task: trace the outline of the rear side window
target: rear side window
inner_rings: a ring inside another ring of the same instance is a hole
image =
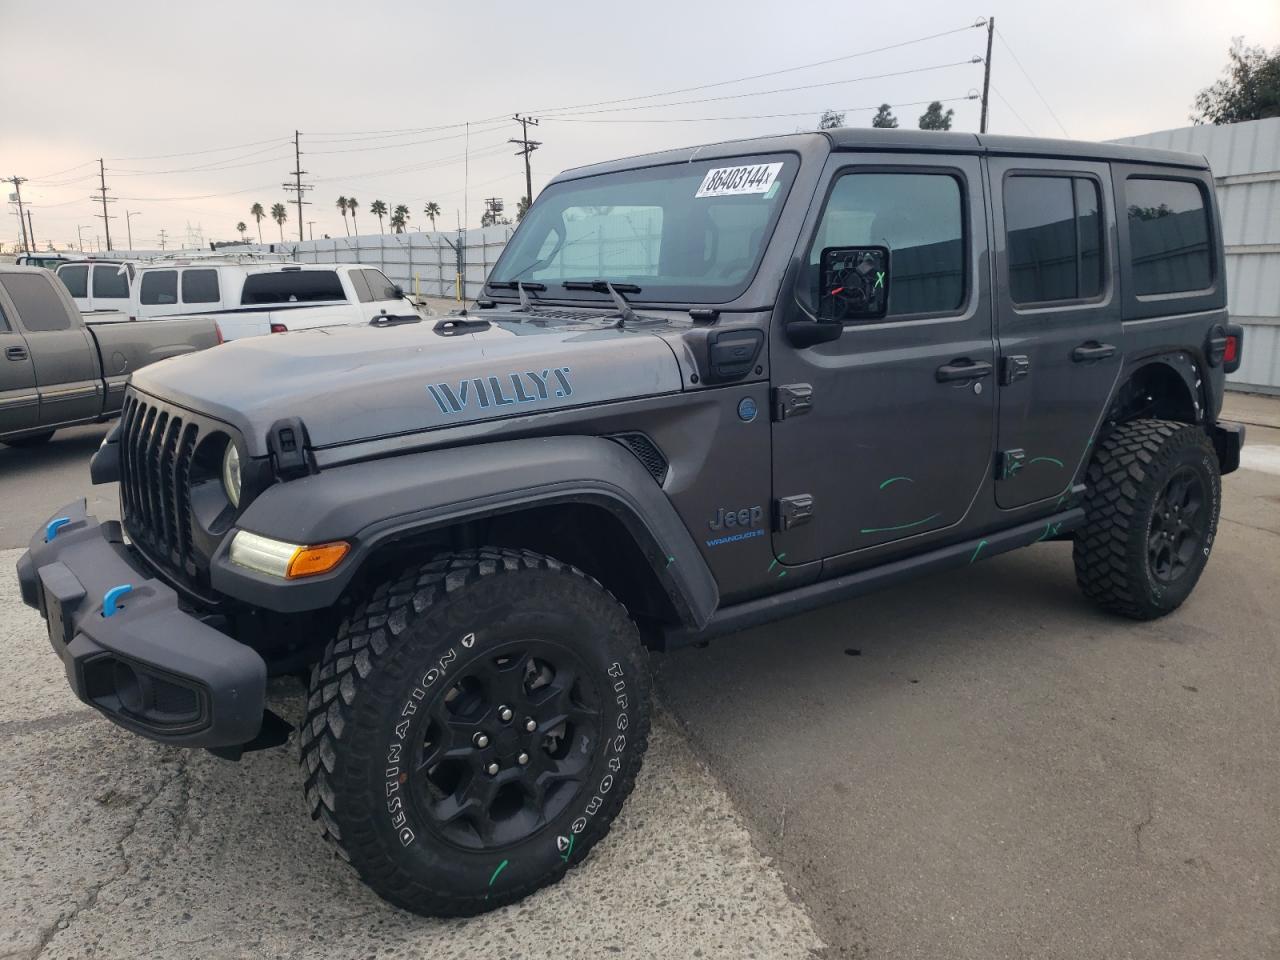
[[[171,305],[177,303],[177,270],[162,270],[160,271],[150,271],[143,274],[140,289],[140,303],[146,305]]]
[[[128,277],[122,265],[108,264],[102,264],[93,266],[92,285],[93,297],[112,298],[127,298],[129,294],[129,286]]]
[[[88,296],[88,276],[89,268],[86,264],[61,268],[57,275],[67,288],[73,297],[84,298]]]
[[[245,305],[347,301],[337,273],[333,271],[290,271],[253,274],[246,278],[243,289],[241,303]]]
[[[1166,294],[1201,290],[1213,285],[1213,271],[1208,214],[1201,185],[1192,181],[1137,177],[1130,177],[1125,186],[1134,288],[1137,295]]]
[[[22,323],[28,331],[39,332],[68,330],[73,326],[65,304],[58,295],[47,275],[39,273],[15,273],[0,276],[0,281],[16,308]]]
[[[395,290],[395,284],[391,281],[379,270],[364,270],[364,274],[372,295],[372,299],[376,301],[393,300],[399,299]]]
[[[208,303],[216,303],[220,300],[218,277],[217,271],[213,269],[189,269],[182,272],[181,286],[183,303],[191,304]]]
[[[1010,293],[1013,302],[1020,305],[1090,299],[1099,296],[1102,290],[1102,249],[1098,186],[1094,180],[1082,177],[1017,175],[1006,179],[1004,189],[1004,208]]]
[[[965,256],[963,214],[960,182],[954,175],[942,173],[867,173],[844,174],[833,187],[810,251],[808,294],[817,302],[820,257],[826,247],[882,245],[890,250],[890,275],[888,317],[916,314],[941,314],[955,312],[965,300]]]

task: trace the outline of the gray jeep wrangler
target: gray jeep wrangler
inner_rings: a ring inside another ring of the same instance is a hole
[[[122,417],[91,462],[94,483],[119,482],[122,522],[100,522],[74,502],[42,524],[18,566],[24,600],[41,611],[75,694],[124,728],[162,743],[208,748],[224,756],[283,743],[292,731],[264,702],[269,675],[310,673],[305,721],[298,733],[307,804],[338,852],[387,901],[429,915],[471,914],[508,903],[558,879],[604,837],[638,775],[651,717],[645,653],[709,638],[1045,540],[1072,540],[1078,584],[1089,599],[1135,620],[1167,615],[1189,596],[1208,558],[1218,522],[1222,475],[1237,467],[1244,429],[1218,420],[1226,375],[1241,361],[1241,330],[1229,323],[1214,183],[1203,157],[1128,147],[953,133],[836,130],[672,151],[564,172],[541,193],[494,268],[474,309],[430,322],[400,320],[251,339],[151,366],[133,376]]]

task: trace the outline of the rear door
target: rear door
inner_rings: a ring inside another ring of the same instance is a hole
[[[33,363],[23,333],[10,317],[14,310],[0,289],[0,435],[38,426],[38,402]]]
[[[32,359],[40,406],[40,424],[49,426],[94,418],[101,413],[103,385],[100,376],[97,351],[65,289],[59,289],[52,274],[41,271],[2,274],[0,282],[14,307]]]
[[[1014,508],[1062,496],[1087,458],[1089,444],[1103,416],[1122,363],[1122,328],[1116,283],[1116,226],[1108,164],[1027,158],[992,157],[988,162],[995,221],[994,254],[997,277],[997,317],[1000,369],[996,503],[1002,508]]]
[[[91,266],[87,263],[79,263],[59,266],[57,270],[57,277],[65,285],[78,309],[85,311],[91,309],[89,278]]]
[[[90,307],[91,311],[115,310],[128,311],[130,304],[130,284],[131,268],[126,264],[107,263],[93,265],[90,283]]]
[[[175,268],[141,270],[139,274],[138,287],[138,318],[152,318],[175,315],[185,311],[179,300],[178,278],[180,272]]]

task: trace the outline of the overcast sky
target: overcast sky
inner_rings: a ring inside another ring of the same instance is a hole
[[[294,129],[300,130],[315,237],[346,232],[334,200],[342,193],[358,198],[360,232],[378,229],[367,207],[376,199],[410,206],[412,227],[429,227],[422,205],[432,199],[445,210],[439,226],[452,228],[463,207],[466,128],[451,125],[471,121],[468,224],[478,224],[485,196],[503,197],[511,214],[524,191],[522,163],[505,141],[520,131],[509,115],[518,111],[542,117],[534,159],[534,191],[564,167],[668,147],[813,127],[824,108],[847,109],[849,126],[868,126],[874,104],[891,102],[904,127],[915,127],[924,100],[962,98],[981,89],[982,65],[963,63],[984,52],[985,30],[961,28],[990,13],[997,19],[990,130],[1101,140],[1185,125],[1196,91],[1218,78],[1233,34],[1270,48],[1280,44],[1280,0],[1080,0],[1074,3],[930,0],[869,4],[765,0],[610,4],[592,0],[506,3],[258,2],[176,3],[0,0],[0,177],[24,176],[39,246],[102,234],[89,194],[97,185],[97,158],[105,156],[115,245],[125,244],[124,210],[132,211],[134,247],[154,247],[160,228],[179,241],[198,224],[206,239],[231,239],[252,204],[285,201]],[[978,101],[955,99],[953,130],[978,130]],[[775,76],[654,97],[637,98],[776,71]],[[0,240],[11,243],[19,227],[10,204],[0,226]],[[864,56],[852,54],[952,30],[958,32]],[[298,236],[294,206],[284,236]],[[270,219],[262,224],[264,239],[279,237]]]

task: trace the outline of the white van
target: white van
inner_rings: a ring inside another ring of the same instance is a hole
[[[69,291],[78,309],[83,313],[99,314],[109,311],[122,311],[124,315],[118,319],[126,319],[131,306],[132,286],[137,261],[87,259],[62,263],[57,266],[56,274]],[[95,323],[109,318],[94,317]]]

